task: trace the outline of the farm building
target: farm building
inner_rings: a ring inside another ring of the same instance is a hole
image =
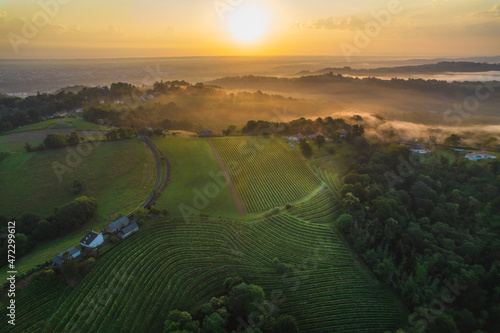
[[[119,237],[123,239],[130,235],[131,234],[139,230],[139,225],[138,227],[137,223],[134,223],[123,229],[122,230],[118,235]]]
[[[88,232],[87,234],[80,242],[81,245],[88,248],[94,248],[98,246],[103,243],[104,239],[101,233],[97,233],[92,230],[93,231]]]
[[[72,247],[72,248],[60,254],[53,259],[52,262],[53,265],[60,265],[63,261],[63,257],[65,253],[67,253],[73,258],[77,258],[81,253],[79,249],[75,247]]]
[[[315,139],[319,136],[323,136],[325,135],[321,132],[318,132],[316,133],[308,136],[310,137],[308,138]]]
[[[305,138],[305,136],[299,133],[300,134],[298,134],[294,136],[289,137],[288,139],[295,142],[299,142],[301,140],[299,139]]]
[[[203,135],[211,135],[213,134],[212,130],[207,130],[205,131],[201,131],[200,134]]]
[[[119,219],[107,225],[106,230],[107,232],[111,233],[115,233],[122,229],[124,227],[128,226],[130,223],[130,221],[128,217],[126,216],[124,216]]]
[[[341,129],[337,131],[337,135],[338,134],[340,138],[346,138],[347,136],[347,131],[343,129]]]
[[[465,157],[466,158],[472,161],[476,161],[484,159],[496,159],[496,157],[486,153],[482,152],[474,152],[472,153],[466,154]]]
[[[411,152],[415,152],[421,154],[425,154],[430,153],[430,151],[425,149],[425,148],[419,145],[412,145],[407,148],[409,148]]]

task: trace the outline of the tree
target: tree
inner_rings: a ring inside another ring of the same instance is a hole
[[[233,277],[229,277],[224,280],[223,286],[224,286],[226,291],[228,292],[232,290],[233,287],[242,283],[243,281],[243,279],[239,276],[235,276]]]
[[[20,256],[21,256],[28,252],[29,248],[28,239],[26,235],[22,233],[17,233],[15,234],[16,248],[16,253]]]
[[[325,144],[325,137],[322,135],[318,135],[317,137],[316,135],[315,141],[319,149],[320,148]]]
[[[165,322],[164,333],[175,332],[180,332],[199,333],[200,329],[199,328],[199,321],[193,321],[191,316],[187,311],[182,312],[178,310],[174,310],[169,313]]]
[[[299,142],[302,153],[306,158],[308,158],[312,157],[313,153],[313,151],[306,139],[302,138],[301,138]]]
[[[360,199],[352,194],[351,192],[350,192],[346,194],[343,200],[343,204],[346,209],[347,207],[348,212],[352,212],[356,210],[356,208],[358,208],[360,201]]]
[[[57,133],[51,133],[53,134],[48,134],[46,138],[44,140],[44,144],[47,148],[51,149],[55,149],[63,147],[67,145],[67,142],[70,136],[66,135]]]
[[[130,139],[135,135],[135,131],[133,128],[127,127],[120,127],[117,131],[117,135],[118,135],[120,139]],[[162,135],[163,133],[161,129],[158,131],[162,132],[158,135]]]
[[[359,137],[364,135],[365,130],[363,125],[359,125],[357,124],[352,127],[352,136],[355,137]]]
[[[118,131],[115,129],[111,129],[113,130],[108,131],[105,135],[108,140],[116,140],[118,137]]]
[[[165,135],[162,129],[156,128],[153,130],[153,134],[156,136],[160,136],[164,137]]]
[[[461,137],[455,134],[452,134],[444,140],[444,144],[446,145],[455,147],[460,145],[461,143]]]
[[[139,208],[134,214],[135,219],[136,218],[138,224],[141,225],[145,224],[145,223],[151,219],[151,216],[147,209],[143,208]]]
[[[151,137],[153,135],[153,131],[147,128],[143,127],[138,130],[138,135],[142,136]]]
[[[77,227],[85,223],[95,216],[97,209],[97,202],[94,198],[88,197],[80,197],[71,202],[64,205],[58,209],[55,215],[57,220],[60,227],[63,231],[68,232],[73,230]]]
[[[337,223],[339,227],[339,228],[343,233],[347,233],[349,232],[353,222],[353,218],[351,215],[347,214],[343,214],[337,219]]]
[[[33,150],[30,144],[31,143],[26,142],[24,146],[24,147],[27,153],[28,152],[32,152]]]
[[[54,238],[54,237],[56,233],[53,233],[53,229],[51,224],[47,220],[43,220],[38,223],[36,229],[32,231],[34,232],[32,234],[35,240],[39,241]]]
[[[276,327],[278,333],[296,333],[300,332],[297,321],[296,320],[293,316],[289,315],[282,315],[278,318]]]
[[[227,321],[218,314],[213,312],[210,316],[206,316],[203,321],[203,328],[202,332],[205,333],[224,333],[226,332],[225,328]]]
[[[94,198],[90,197],[83,196],[74,200],[74,202],[78,204],[82,209],[84,213],[84,217],[88,220],[92,219],[96,215],[97,211],[97,202]]]
[[[265,300],[265,295],[262,287],[255,285],[248,285],[244,282],[234,287],[233,287],[229,294],[228,303],[230,311],[234,315],[246,315],[250,313],[252,308],[251,303],[260,303]]]
[[[37,226],[38,222],[40,221],[40,217],[36,215],[29,213],[24,213],[18,221],[16,231],[28,235],[30,235]]]
[[[77,132],[75,131],[71,133],[71,134],[67,140],[67,144],[70,146],[75,146],[79,143],[81,139]]]

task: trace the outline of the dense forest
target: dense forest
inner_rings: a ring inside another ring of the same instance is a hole
[[[410,323],[418,332],[427,326],[432,332],[495,332],[500,330],[500,266],[500,243],[498,236],[500,225],[500,163],[496,160],[486,163],[472,163],[462,158],[451,164],[444,157],[429,164],[420,164],[405,146],[394,145],[388,147],[358,145],[350,159],[352,171],[343,178],[342,198],[347,213],[340,218],[340,228],[366,263],[377,276],[397,290],[414,313],[410,317]]]

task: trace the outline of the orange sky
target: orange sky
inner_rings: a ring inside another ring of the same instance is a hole
[[[189,0],[183,1],[147,0],[0,0],[0,58],[16,59],[33,58],[159,57],[164,56],[257,55],[380,55],[450,57],[500,55],[500,1],[484,0],[353,0],[347,1],[325,0],[278,0],[272,1],[248,0]]]

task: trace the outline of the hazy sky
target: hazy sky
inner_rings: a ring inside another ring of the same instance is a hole
[[[30,58],[148,57],[171,56],[247,55],[387,55],[417,57],[429,56],[433,57],[444,56],[452,57],[500,55],[500,0],[273,0],[80,0],[0,0],[0,58],[18,59]],[[377,20],[374,13],[380,13]]]

